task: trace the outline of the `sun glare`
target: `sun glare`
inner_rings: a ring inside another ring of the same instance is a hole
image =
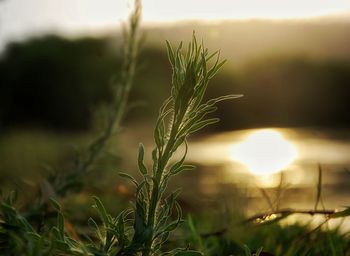
[[[350,2],[343,0],[327,0],[323,1],[315,0],[310,0],[306,1],[302,0],[285,1],[273,0],[247,0],[243,1],[233,0],[218,0],[214,1],[208,0],[197,1],[179,0],[171,2],[162,0],[144,0],[144,19],[151,21],[171,21],[189,19],[212,20],[235,19],[250,19],[254,18],[273,19],[284,19],[305,18],[326,15],[344,11],[350,9]]]
[[[293,145],[283,137],[281,133],[270,128],[269,130],[262,130],[256,131],[250,134],[241,142],[232,146],[232,159],[241,163],[246,166],[249,171],[256,175],[269,175],[283,170],[294,161],[297,155],[297,151]]]

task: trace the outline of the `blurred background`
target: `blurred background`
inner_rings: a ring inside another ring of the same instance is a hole
[[[202,213],[204,209],[211,209],[218,214],[228,210],[248,214],[263,212],[271,209],[271,203],[278,208],[314,208],[320,169],[322,170],[322,195],[325,208],[339,208],[350,203],[350,114],[350,2],[341,0],[317,1],[279,1],[275,0],[257,1],[179,1],[144,0],[142,29],[145,39],[142,45],[137,73],[122,131],[115,135],[87,178],[87,188],[72,200],[75,207],[91,204],[91,194],[101,194],[110,199],[110,207],[117,208],[116,199],[123,205],[132,199],[133,190],[116,175],[119,170],[135,173],[138,143],[144,142],[149,157],[152,147],[152,131],[161,103],[170,93],[172,71],[166,55],[165,39],[175,46],[181,41],[189,41],[194,30],[199,40],[212,51],[220,49],[222,57],[228,62],[210,84],[207,98],[228,94],[243,94],[244,97],[219,104],[217,115],[222,120],[191,139],[188,160],[198,168],[177,178],[172,187],[183,186],[181,202],[185,210]],[[85,148],[99,130],[100,110],[111,101],[111,82],[118,79],[121,61],[120,49],[122,42],[121,24],[125,23],[132,2],[124,0],[112,1],[77,0],[45,1],[1,0],[0,5],[0,180],[1,186],[22,188],[22,192],[36,190],[35,181],[45,174],[48,167],[63,171],[73,158],[77,148]],[[27,192],[23,195],[29,200],[32,194]]]

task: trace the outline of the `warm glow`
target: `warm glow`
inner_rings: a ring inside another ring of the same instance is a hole
[[[125,21],[128,16],[135,0],[106,0],[102,1],[90,0],[61,0],[57,1],[41,0],[34,0],[28,1],[18,0],[0,1],[0,19],[1,23],[0,36],[0,49],[7,41],[18,40],[32,34],[40,34],[50,32],[62,32],[70,34],[81,33],[94,33],[108,29],[113,30],[117,28],[121,21]],[[289,0],[284,1],[276,0],[247,0],[243,1],[237,0],[179,0],[175,1],[153,0],[143,0],[142,24],[154,23],[173,22],[187,20],[199,20],[210,21],[230,19],[246,20],[251,19],[302,19],[328,15],[342,15],[349,16],[350,6],[350,0]]]
[[[193,1],[185,0],[170,1],[158,0],[144,0],[144,16],[146,20],[159,21],[170,21],[188,19],[215,20],[228,19],[247,19],[254,18],[275,19],[298,18],[305,18],[341,12],[350,9],[350,3],[345,0],[326,0],[322,1],[316,0],[293,0],[288,1],[272,0],[247,0],[243,1],[235,0],[218,0],[214,1],[210,0]]]
[[[246,166],[248,170],[257,175],[269,175],[281,171],[293,162],[297,154],[296,150],[293,145],[282,136],[282,134],[274,130],[261,130],[252,133],[247,136],[246,139],[232,147],[232,158]]]

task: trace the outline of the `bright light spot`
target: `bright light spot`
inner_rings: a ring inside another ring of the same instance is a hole
[[[249,171],[256,175],[269,175],[281,171],[293,162],[297,155],[297,151],[290,142],[285,139],[280,133],[274,130],[260,130],[248,135],[246,139],[240,143],[237,144],[232,147],[232,159],[241,163],[247,167]]]
[[[282,216],[278,216],[277,214],[269,214],[271,215],[266,215],[262,217],[256,218],[254,221],[255,223],[260,224],[268,222],[271,222],[275,220],[277,218]]]

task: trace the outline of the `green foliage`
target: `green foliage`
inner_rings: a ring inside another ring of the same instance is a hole
[[[51,200],[53,206],[57,212],[57,221],[56,225],[43,232],[37,232],[35,228],[21,215],[17,211],[13,205],[15,200],[13,192],[10,195],[2,199],[1,205],[0,216],[1,221],[0,224],[0,241],[2,252],[6,255],[77,255],[90,255],[84,245],[76,241],[68,236],[65,231],[65,220],[62,212],[61,211],[61,207],[58,202]]]
[[[210,124],[217,122],[218,118],[207,118],[208,114],[216,110],[216,103],[223,100],[239,97],[239,95],[232,95],[216,98],[203,103],[203,98],[209,81],[217,72],[225,61],[220,61],[218,52],[211,54],[203,46],[198,44],[194,35],[188,46],[186,54],[182,54],[182,42],[177,49],[173,50],[169,42],[167,42],[168,55],[173,69],[171,96],[165,101],[160,110],[154,133],[155,148],[152,153],[153,164],[150,172],[144,163],[144,148],[142,143],[139,148],[138,163],[140,174],[143,178],[140,184],[135,179],[128,175],[120,174],[133,182],[136,187],[136,204],[134,209],[135,213],[133,242],[126,250],[133,255],[140,251],[144,255],[156,255],[160,253],[163,244],[167,241],[169,234],[177,228],[182,221],[181,209],[176,201],[179,191],[175,191],[165,196],[169,181],[173,176],[194,167],[184,163],[187,152],[187,141],[188,136]],[[171,163],[172,156],[183,144],[185,148],[183,157],[175,163]],[[172,209],[176,210],[177,216],[175,220],[171,221]],[[209,67],[209,63],[212,58],[216,58],[213,65]],[[194,255],[186,251],[186,255]]]
[[[263,247],[263,251],[269,252],[273,255],[326,255],[347,255],[350,249],[345,234],[340,234],[338,229],[330,230],[329,229],[323,230],[321,229],[313,230],[310,226],[297,224],[288,226],[282,226],[275,223],[274,224],[262,226],[258,228],[251,228],[248,234],[245,242],[249,248],[256,249]],[[333,250],[331,245],[333,242],[335,254],[332,252]]]
[[[176,201],[179,194],[179,189],[166,195],[166,189],[171,177],[194,167],[184,163],[187,152],[187,138],[193,133],[211,124],[218,122],[218,118],[207,118],[207,115],[216,110],[215,103],[240,96],[232,95],[216,98],[203,103],[203,99],[209,81],[225,62],[220,60],[218,51],[210,55],[203,45],[198,44],[194,34],[185,55],[182,52],[182,43],[175,51],[167,41],[168,54],[173,70],[171,95],[164,103],[160,110],[154,133],[155,147],[152,153],[153,165],[150,172],[144,162],[144,147],[140,143],[138,158],[139,169],[142,179],[140,183],[129,174],[121,173],[120,175],[130,180],[136,187],[136,201],[132,210],[125,210],[115,217],[108,213],[100,199],[94,196],[94,206],[98,213],[100,225],[91,217],[88,224],[94,229],[95,236],[89,239],[90,243],[83,244],[69,236],[65,229],[65,221],[60,204],[52,198],[51,203],[57,214],[57,224],[51,227],[49,233],[43,233],[43,237],[14,209],[12,199],[5,200],[2,206],[2,218],[4,222],[2,233],[5,235],[16,234],[7,227],[7,223],[22,231],[20,238],[27,244],[32,245],[33,241],[31,237],[35,236],[34,248],[39,248],[37,244],[42,242],[48,246],[46,254],[106,255],[157,255],[162,253],[162,246],[167,241],[170,234],[183,222],[181,208]],[[124,31],[125,44],[123,65],[119,82],[114,88],[116,97],[111,105],[110,116],[102,133],[79,157],[74,172],[65,175],[54,173],[45,182],[52,194],[61,197],[78,185],[81,176],[87,172],[115,129],[120,125],[125,109],[134,75],[138,43],[136,35],[140,14],[140,2],[136,0],[136,7],[129,23],[130,27]],[[201,253],[185,249],[176,249],[166,254],[183,255],[201,255]],[[183,144],[185,148],[184,155],[178,162],[171,163],[172,156]],[[41,200],[40,204],[33,209],[40,212],[46,204],[45,200]],[[16,243],[6,247],[10,250],[16,247]],[[175,208],[177,217],[173,220],[172,213]],[[214,58],[216,59],[210,67],[209,62]]]
[[[138,28],[141,9],[141,2],[136,0],[134,10],[130,17],[128,25],[124,30],[124,42],[122,50],[123,61],[118,82],[112,86],[114,97],[108,108],[108,116],[105,121],[106,125],[101,133],[86,149],[79,152],[74,163],[74,168],[70,171],[63,172],[50,167],[50,175],[41,182],[41,189],[38,194],[36,200],[25,213],[29,220],[39,217],[38,229],[34,229],[24,217],[16,211],[13,205],[15,200],[13,196],[6,197],[2,203],[0,221],[1,219],[1,243],[10,255],[28,255],[28,248],[33,248],[35,256],[37,250],[44,255],[113,255],[126,241],[124,226],[127,222],[128,211],[123,211],[117,218],[112,218],[106,211],[99,198],[93,198],[103,226],[99,227],[94,220],[90,219],[89,223],[93,225],[97,234],[97,238],[90,238],[91,242],[85,244],[69,236],[65,229],[65,219],[59,203],[51,198],[51,205],[57,213],[57,224],[50,227],[50,223],[41,223],[52,214],[52,210],[47,200],[50,196],[60,199],[70,193],[79,191],[84,184],[84,177],[91,168],[113,134],[118,131],[125,112],[126,105],[133,81],[136,65],[137,51],[139,44]],[[115,246],[117,239],[119,248]]]
[[[74,192],[79,192],[84,185],[84,176],[90,171],[103,150],[105,149],[108,142],[112,135],[120,130],[121,121],[123,120],[130,92],[133,82],[137,61],[138,52],[140,41],[138,33],[139,21],[141,13],[141,3],[136,1],[134,10],[130,17],[128,25],[124,29],[124,43],[121,50],[123,58],[118,81],[116,81],[110,86],[113,94],[110,104],[106,107],[105,120],[103,120],[104,126],[102,130],[98,136],[92,140],[88,146],[78,152],[75,157],[74,162],[69,170],[62,170],[51,168],[48,177],[43,179],[41,186],[45,188],[40,190],[38,197],[40,198],[39,203],[30,209],[28,214],[34,216],[40,215],[45,210],[47,202],[47,191],[49,191],[51,196],[58,198],[63,198],[68,194]]]

